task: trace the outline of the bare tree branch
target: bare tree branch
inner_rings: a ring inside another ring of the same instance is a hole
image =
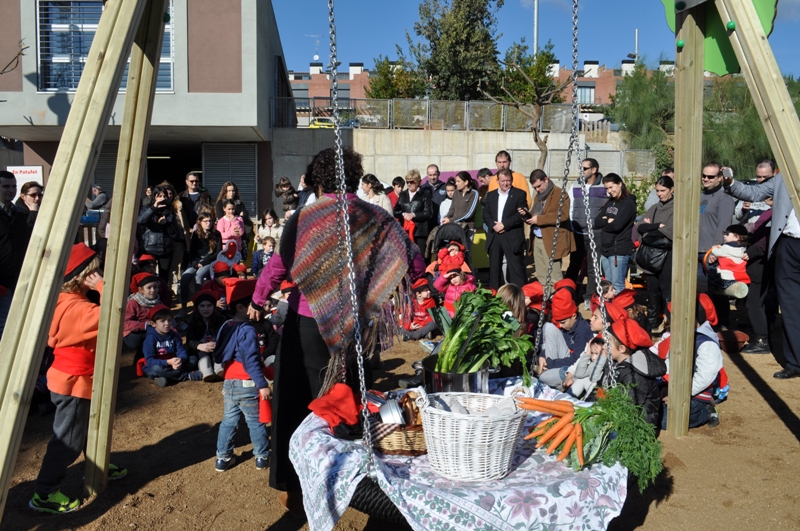
[[[25,55],[24,52],[30,47],[25,45],[23,40],[20,40],[18,44],[19,50],[9,63],[4,66],[0,71],[0,75],[5,74],[12,71],[18,67],[21,61],[21,57]]]

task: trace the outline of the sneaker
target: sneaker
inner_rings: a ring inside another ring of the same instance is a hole
[[[263,470],[269,467],[269,454],[265,455],[267,456],[257,456],[255,459],[255,466],[257,470]]]
[[[195,370],[188,373],[188,380],[191,381],[203,381],[204,377],[201,371],[197,370]]]
[[[770,348],[767,342],[763,339],[757,339],[754,341],[750,342],[744,347],[740,351],[740,353],[747,354],[770,354]]]
[[[205,382],[216,382],[223,381],[223,378],[218,375],[217,373],[212,372],[202,376],[202,380]]]
[[[236,459],[234,454],[232,457],[227,459],[221,458],[217,458],[215,462],[215,470],[218,472],[224,472],[234,464]]]
[[[122,468],[109,462],[108,477],[108,481],[115,481],[123,478],[127,476],[128,472],[126,468],[122,467]]]
[[[29,507],[37,511],[53,514],[63,514],[71,512],[78,508],[81,503],[79,499],[71,499],[58,490],[48,495],[44,499],[37,492],[29,502]]]
[[[708,426],[711,428],[716,428],[720,423],[720,419],[717,408],[714,404],[708,404],[707,408],[709,409],[710,413],[710,417],[708,421]]]
[[[166,387],[167,383],[167,379],[164,377],[156,377],[152,379],[153,383],[159,387],[163,388]]]

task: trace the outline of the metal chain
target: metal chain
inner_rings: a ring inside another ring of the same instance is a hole
[[[342,146],[338,100],[338,78],[336,32],[334,13],[334,0],[328,0],[331,64],[333,112],[335,143],[337,155],[337,174],[338,178],[337,201],[341,209],[339,237],[344,233],[346,256],[347,277],[349,281],[350,301],[352,308],[352,315],[354,322],[354,342],[356,351],[362,410],[362,416],[363,440],[368,459],[368,471],[372,476],[375,472],[375,468],[366,395],[362,338],[354,269],[354,260],[350,228]],[[342,357],[346,358],[347,352]]]

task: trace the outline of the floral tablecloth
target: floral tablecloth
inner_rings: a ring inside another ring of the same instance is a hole
[[[484,530],[488,531],[535,530],[590,530],[605,529],[611,520],[620,513],[627,494],[627,469],[618,464],[612,467],[599,465],[577,472],[541,452],[534,452],[532,443],[524,442],[519,445],[509,474],[501,480],[475,483],[453,482],[443,478],[430,468],[427,456],[408,458],[375,454],[377,482],[415,530]],[[333,437],[325,421],[311,414],[304,421],[292,437],[290,455],[302,485],[305,509],[311,531],[331,530],[345,511],[359,483],[367,474],[368,456],[361,441],[343,441]],[[543,398],[562,398],[553,391],[539,386],[531,394]],[[494,392],[507,395],[516,384],[506,385],[495,383]],[[526,425],[537,423],[540,417],[530,415]]]

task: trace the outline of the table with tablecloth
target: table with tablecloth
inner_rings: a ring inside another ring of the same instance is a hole
[[[577,472],[542,451],[535,451],[532,442],[521,441],[514,456],[510,473],[501,480],[474,482],[456,482],[444,479],[431,469],[426,455],[413,458],[375,454],[376,478],[381,489],[398,508],[413,529],[423,531],[443,529],[501,531],[547,529],[605,529],[611,520],[619,514],[626,498],[628,470],[620,464],[609,467],[598,464]],[[295,432],[291,440],[290,457],[302,484],[305,509],[311,531],[330,531],[346,510],[359,483],[367,476],[368,458],[362,441],[349,441],[333,438],[328,423],[311,413]],[[530,390],[531,396],[547,399],[567,398],[551,389],[538,385]],[[494,382],[490,391],[507,395],[520,385],[512,381]],[[542,416],[528,415],[526,428],[541,420]]]

